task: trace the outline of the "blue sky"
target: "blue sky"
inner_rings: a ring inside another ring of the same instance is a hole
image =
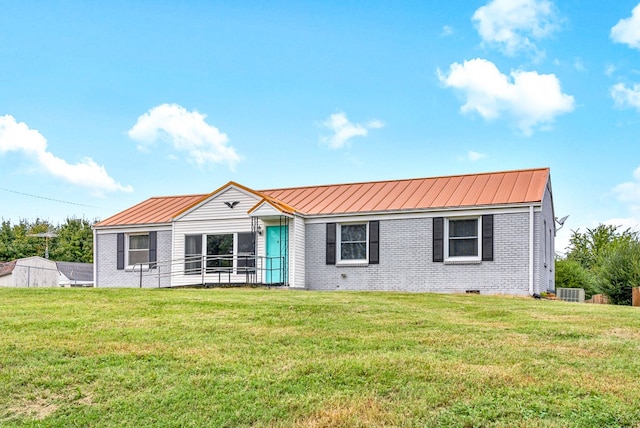
[[[393,2],[379,1],[303,2],[117,1],[105,2],[71,1],[3,1],[0,25],[0,218],[10,220],[43,218],[57,224],[69,216],[100,220],[151,196],[210,192],[230,180],[258,189],[306,185],[434,176],[550,166],[557,216],[571,215],[559,233],[557,250],[563,250],[570,230],[608,223],[638,228],[640,215],[640,2],[635,1],[525,0]]]

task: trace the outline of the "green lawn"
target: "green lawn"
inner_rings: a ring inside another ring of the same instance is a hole
[[[252,289],[196,290],[0,289],[0,426],[257,426],[290,427],[371,426],[568,427],[640,426],[640,312],[639,308],[576,304],[520,298],[460,295],[328,292]]]

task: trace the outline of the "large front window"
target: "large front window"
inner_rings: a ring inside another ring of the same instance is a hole
[[[207,235],[206,246],[207,252],[206,271],[207,273],[230,272],[233,268],[234,243],[233,234],[220,234],[216,235]]]
[[[340,261],[367,261],[367,223],[362,224],[344,224],[340,225],[339,241],[339,247]]]
[[[184,275],[201,275],[203,265],[202,261],[204,252],[206,270],[207,274],[217,273],[242,274],[255,271],[255,249],[254,234],[250,232],[238,232],[240,233],[185,235],[185,250]]]
[[[448,246],[448,258],[475,258],[479,257],[479,218],[467,218],[465,219],[448,219],[448,226],[447,240]]]
[[[129,235],[128,258],[128,265],[144,264],[149,262],[149,237],[148,233],[143,235]]]

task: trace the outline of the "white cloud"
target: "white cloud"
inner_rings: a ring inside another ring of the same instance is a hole
[[[542,54],[532,40],[537,40],[545,38],[558,28],[558,18],[553,2],[546,0],[492,0],[487,4],[477,9],[472,18],[476,28],[484,43],[498,46],[506,55],[514,55],[521,51],[531,51],[537,56]]]
[[[195,111],[189,111],[176,104],[163,104],[153,108],[139,117],[136,123],[128,132],[129,137],[138,142],[138,150],[145,151],[159,141],[167,142],[177,151],[186,152],[192,162],[200,166],[210,163],[226,163],[232,170],[241,159],[233,147],[228,144],[229,140],[228,136],[215,127],[205,122],[206,116]]]
[[[368,129],[375,129],[384,127],[384,123],[381,121],[376,119],[372,120],[365,124],[357,124],[349,121],[345,113],[341,112],[331,114],[324,122],[323,121],[320,125],[332,131],[333,135],[321,138],[322,141],[328,144],[329,148],[334,149],[339,149],[348,144],[349,140],[355,137],[368,135]]]
[[[484,153],[481,153],[473,151],[469,151],[467,155],[468,160],[475,162],[479,160],[487,157],[488,156]]]
[[[633,180],[619,184],[613,188],[614,191],[617,195],[619,200],[623,202],[629,203],[635,206],[640,208],[640,166],[633,173]]]
[[[451,26],[447,25],[444,25],[442,28],[440,35],[442,37],[448,37],[453,35],[454,34],[454,30]]]
[[[130,192],[134,189],[130,186],[123,186],[110,177],[103,166],[99,165],[91,158],[85,157],[75,164],[71,164],[47,151],[47,139],[36,130],[31,129],[23,122],[17,122],[13,116],[9,115],[0,116],[0,154],[11,152],[20,152],[34,161],[48,173],[72,184],[90,189],[95,194],[99,195],[105,192],[119,191]]]
[[[377,129],[382,128],[385,126],[384,122],[381,121],[376,119],[373,119],[366,124],[366,127],[373,129]]]
[[[630,215],[629,217],[615,218],[607,220],[603,223],[616,226],[620,226],[621,230],[629,228],[640,232],[640,166],[633,173],[633,178],[629,181],[618,184],[613,188],[613,192],[619,201],[626,205]]]
[[[631,17],[622,19],[610,30],[610,37],[614,42],[626,44],[632,48],[640,49],[640,3],[633,8]]]
[[[618,107],[631,107],[640,110],[640,84],[634,84],[632,88],[628,88],[622,83],[618,83],[612,87],[611,91],[611,95],[615,102]]]
[[[605,68],[605,70],[604,72],[607,77],[612,77],[615,72],[617,71],[617,67],[616,66],[612,64],[608,64]]]
[[[541,74],[519,70],[512,71],[509,76],[502,74],[493,63],[485,59],[478,58],[467,61],[462,64],[454,63],[450,66],[449,74],[445,75],[438,70],[439,79],[445,86],[459,90],[464,96],[466,100],[460,111],[464,113],[476,112],[484,118],[489,120],[507,116],[515,122],[517,128],[526,135],[531,135],[533,127],[552,122],[556,116],[572,111],[574,107],[574,100],[572,96],[562,93],[559,80],[554,74]]]

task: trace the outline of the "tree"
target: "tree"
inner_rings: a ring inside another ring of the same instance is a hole
[[[619,226],[599,224],[596,228],[592,229],[587,228],[585,233],[580,233],[579,230],[573,231],[570,238],[569,250],[567,254],[567,259],[574,260],[581,264],[586,270],[592,270],[598,262],[598,258],[602,254],[613,244],[622,241],[630,241],[637,240],[637,233],[627,229],[622,232],[618,232]]]
[[[39,249],[36,245],[37,241],[33,238],[29,237],[31,225],[26,221],[22,220],[18,224],[11,226],[10,222],[3,221],[0,236],[1,241],[0,246],[0,250],[2,253],[0,256],[2,260],[12,260],[18,258],[28,257],[36,254]],[[44,252],[44,245],[42,248]]]
[[[32,223],[22,219],[18,224],[13,225],[8,221],[3,220],[0,226],[0,261],[6,261],[33,256],[45,256],[45,249],[48,242],[50,258],[58,261],[93,262],[92,223],[84,219],[71,219],[67,218],[64,224],[56,226],[51,225],[48,221],[37,219]],[[29,236],[37,233],[54,232],[57,236],[53,238],[48,238]]]
[[[640,285],[640,242],[637,240],[623,240],[611,246],[600,255],[598,262],[598,286],[601,291],[609,297],[611,303],[621,305],[631,305],[632,301],[632,288]]]
[[[56,243],[51,252],[51,258],[58,261],[70,261],[90,263],[93,261],[93,248],[92,243],[93,235],[91,227],[91,223],[84,219],[71,219],[67,218],[64,224],[58,226],[56,230],[57,236],[54,243]]]
[[[640,264],[636,267],[636,249],[640,258],[640,244],[638,233],[627,229],[620,232],[618,226],[600,224],[594,229],[587,228],[586,232],[572,231],[567,255],[565,260],[556,261],[556,287],[584,288],[586,297],[590,297],[594,294],[601,293],[607,295],[612,303],[623,304],[631,304],[631,289],[640,277],[636,275],[636,269],[640,269]]]

